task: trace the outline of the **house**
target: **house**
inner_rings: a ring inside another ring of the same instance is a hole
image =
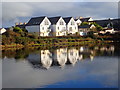
[[[81,25],[82,21],[79,19],[74,19],[78,26]]]
[[[74,34],[78,32],[78,26],[76,22],[73,17],[66,17],[64,18],[63,18],[66,24],[67,29],[66,27],[67,31],[67,34]]]
[[[115,33],[114,28],[108,28],[103,30],[105,30],[105,34],[106,33],[108,32],[112,34]]]
[[[57,16],[59,17],[50,17],[49,19],[51,23],[51,27],[50,25],[51,31],[51,35],[54,36],[66,36],[67,35],[66,30],[67,32],[66,25],[66,24],[64,20],[61,16]]]
[[[0,28],[0,34],[2,34],[6,32],[6,29],[4,28]]]
[[[78,26],[79,34],[82,36],[87,35],[87,33],[92,29],[96,27],[92,24],[90,25],[86,25]]]
[[[112,25],[114,29],[115,30],[119,31],[120,29],[120,18],[116,19],[112,19],[108,18],[110,19],[98,20],[91,21],[94,22],[98,24],[104,28],[107,27],[108,24],[112,23]]]
[[[47,17],[45,16],[41,16],[43,17],[35,17],[30,19],[28,23],[27,23],[25,27],[28,31],[29,32],[34,33],[40,36],[49,36],[51,30],[50,27],[51,23]]]

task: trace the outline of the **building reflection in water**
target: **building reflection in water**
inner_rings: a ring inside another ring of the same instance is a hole
[[[95,56],[99,55],[97,56],[99,56],[100,52],[108,52],[108,54],[113,54],[115,49],[114,50],[114,46],[110,46],[108,47],[104,46],[100,47],[94,47],[94,49],[91,49],[87,47],[81,46],[82,47],[75,49],[77,48],[61,48],[53,50],[49,51],[51,50],[40,50],[40,54],[33,54],[29,55],[28,59],[33,66],[37,68],[43,68],[48,69],[53,66],[58,66],[62,68],[64,68],[65,65],[72,64],[74,66],[78,61],[79,59],[79,61],[83,60],[87,58],[89,58],[90,61],[93,61]]]
[[[32,64],[33,68],[37,68],[48,69],[51,67],[56,66],[63,68],[64,68],[65,65],[70,65],[70,64],[74,66],[78,61],[84,60],[88,60],[93,61],[96,56],[114,56],[114,51],[116,50],[114,46],[113,45],[109,46],[99,46],[89,47],[85,46],[70,48],[63,48],[47,50],[37,50],[25,53],[24,48],[23,51],[18,52],[10,51],[12,52],[8,51],[10,52],[6,51],[3,51],[2,54],[3,59],[7,57],[7,58],[11,57],[10,58],[16,57],[20,59],[21,58],[23,60],[27,60]],[[24,57],[26,58],[23,58]]]
[[[67,62],[67,48],[61,48],[56,50],[55,49],[52,53],[53,59],[53,65],[57,65],[63,68],[64,67],[66,62]]]
[[[79,51],[77,49],[73,48],[71,49],[69,49],[68,52],[68,58],[69,62],[73,65],[75,65],[75,64],[77,61],[79,57]]]
[[[52,55],[49,50],[41,50],[41,54],[40,57],[41,55],[41,60],[40,60],[43,67],[47,69],[49,69],[52,63]]]

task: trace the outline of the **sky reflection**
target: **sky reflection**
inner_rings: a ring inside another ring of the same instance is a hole
[[[107,47],[109,46],[99,47],[97,46],[93,48],[87,47],[81,47],[63,48],[52,50],[37,50],[33,51],[30,53],[23,59],[16,60],[14,56],[10,58],[6,55],[4,50],[3,54],[3,88],[33,88],[31,87],[38,88],[56,88],[54,87],[63,88],[73,87],[76,88],[104,88],[108,88],[118,87],[118,58],[115,54],[116,50],[116,47],[112,46]]]

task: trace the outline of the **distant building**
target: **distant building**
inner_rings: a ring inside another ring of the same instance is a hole
[[[78,29],[81,36],[87,35],[87,33],[92,29],[96,27],[92,24],[93,25],[86,25],[78,26]]]
[[[21,22],[19,23],[15,23],[15,27],[25,28],[25,27],[27,23],[23,23]]]
[[[103,30],[105,30],[105,34],[106,33],[108,32],[112,34],[115,33],[114,28],[108,28]]]
[[[74,19],[78,26],[81,25],[82,21],[79,19]]]
[[[0,28],[0,34],[2,34],[6,32],[6,29],[4,28]]]
[[[80,20],[83,22],[89,22],[94,20],[90,17],[86,18],[81,17]]]
[[[90,22],[94,22],[98,24],[104,28],[106,28],[108,25],[109,24],[111,23],[114,29],[115,30],[119,31],[120,29],[120,18],[116,19],[111,19],[99,20],[95,20]]]

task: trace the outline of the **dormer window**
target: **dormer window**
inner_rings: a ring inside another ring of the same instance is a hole
[[[72,20],[71,25],[75,25],[75,24]]]
[[[64,22],[62,21],[60,21],[60,25],[64,25]]]
[[[49,25],[49,23],[46,19],[44,22],[45,25]]]

